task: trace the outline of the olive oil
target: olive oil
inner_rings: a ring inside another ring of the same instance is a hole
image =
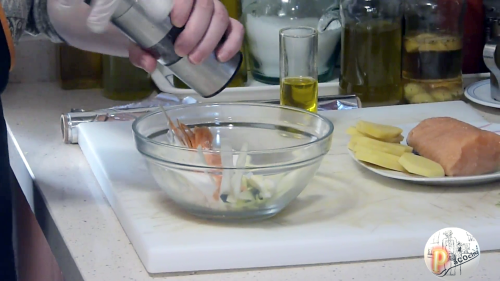
[[[377,21],[362,23],[346,23],[343,28],[341,41],[342,47],[340,90],[340,94],[356,94],[364,105],[369,106],[392,105],[400,103],[403,97],[401,73],[401,59],[402,31],[400,22]]]
[[[280,90],[281,90],[280,103],[282,105],[295,107],[307,110],[316,113],[318,105],[318,82],[316,79],[309,77],[287,77],[282,80]]]
[[[132,101],[145,99],[152,94],[154,82],[151,79],[149,74],[143,70],[131,64],[128,58],[105,55],[103,58],[103,96],[111,100]]]
[[[241,50],[243,57],[242,63],[240,68],[237,73],[233,79],[228,85],[227,87],[243,87],[248,79],[247,75],[246,52],[244,45]],[[229,17],[239,20],[241,16],[242,12],[241,1],[239,0],[219,0],[225,6],[228,13]],[[173,83],[176,88],[189,89],[187,85],[174,75]]]
[[[103,56],[100,54],[84,51],[65,44],[59,44],[57,50],[58,75],[60,87],[65,90],[84,89],[102,88],[102,62]]]

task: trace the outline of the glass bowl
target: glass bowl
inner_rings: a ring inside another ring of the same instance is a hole
[[[207,127],[212,134],[210,139],[213,143],[211,149],[191,148],[180,145],[174,137],[165,114],[160,110],[149,113],[135,120],[132,125],[137,149],[145,158],[149,170],[161,189],[183,209],[192,214],[206,219],[231,221],[260,220],[276,215],[300,194],[308,184],[318,169],[324,156],[330,149],[334,127],[331,121],[319,115],[300,109],[277,105],[254,103],[201,103],[165,108],[166,113],[175,124],[179,121],[194,130],[195,127]]]

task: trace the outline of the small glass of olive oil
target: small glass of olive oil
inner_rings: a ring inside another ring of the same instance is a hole
[[[318,82],[317,67],[318,45],[318,32],[315,28],[307,27],[288,27],[280,30],[280,104],[282,105],[295,107],[307,110],[316,113],[318,105]]]

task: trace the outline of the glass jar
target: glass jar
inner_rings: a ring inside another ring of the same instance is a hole
[[[403,66],[402,73],[404,84],[404,95],[406,102],[414,104],[457,100],[463,98],[462,71],[463,20],[465,12],[464,0],[411,0],[404,3],[405,23],[405,34],[403,42]]]
[[[241,66],[233,80],[229,83],[227,87],[244,87],[248,79],[248,74],[246,59],[246,51],[245,46],[242,46],[241,52],[243,53],[243,57]],[[221,3],[224,4],[227,10],[230,17],[239,20],[242,14],[241,0],[220,0]],[[189,89],[187,85],[174,75],[174,85],[176,88]]]
[[[103,95],[108,99],[124,101],[132,101],[144,99],[151,95],[154,89],[153,83],[149,74],[142,69],[138,68],[131,64],[128,58],[105,55],[103,58]]]
[[[244,6],[242,20],[245,27],[249,62],[252,75],[255,80],[263,83],[276,85],[280,85],[279,50],[279,31],[284,28],[305,26],[318,29],[319,50],[318,57],[318,82],[324,82],[331,81],[334,77],[334,70],[340,49],[340,29],[339,0],[254,0]]]
[[[342,0],[341,5],[342,35],[340,93],[345,95],[356,94],[365,107],[401,104],[402,98],[401,63],[402,27],[402,8],[400,0],[373,1],[369,0]]]
[[[87,89],[102,88],[102,55],[100,54],[84,51],[65,44],[59,44],[57,49],[58,79],[61,88],[65,90]]]

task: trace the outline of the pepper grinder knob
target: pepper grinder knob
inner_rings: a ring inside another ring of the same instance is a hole
[[[490,83],[491,95],[492,99],[500,102],[500,89],[499,85],[500,77],[500,51],[497,49],[500,44],[500,37],[496,37],[487,42],[483,50],[483,57],[485,64],[491,73],[490,78]]]
[[[158,62],[167,67],[181,80],[192,89],[203,97],[208,98],[212,97],[223,91],[232,80],[238,72],[243,60],[242,52],[238,52],[235,56],[225,63],[218,61],[214,52],[203,62],[197,65],[191,63],[187,57],[180,57],[175,53],[174,46],[175,41],[183,29],[173,26],[169,20],[164,20],[160,22],[156,21],[145,12],[144,5],[152,5],[148,0],[120,0],[110,21],[127,36],[145,50],[157,58]],[[84,0],[88,3],[90,0]]]

